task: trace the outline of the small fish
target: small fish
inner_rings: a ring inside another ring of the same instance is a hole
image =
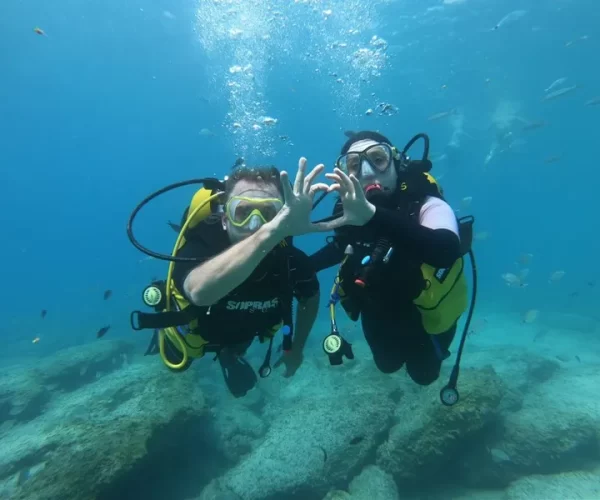
[[[575,44],[576,42],[581,41],[585,41],[589,39],[589,36],[585,35],[584,35],[575,40],[565,42],[565,47],[569,47]]]
[[[101,338],[107,333],[110,328],[110,324],[99,329],[96,335],[97,338]]]
[[[103,296],[103,300],[108,300],[112,295],[112,290],[108,289],[104,292]]]
[[[531,324],[537,320],[539,314],[539,310],[533,309],[531,309],[524,314],[523,319],[523,323],[526,324]]]
[[[575,358],[580,364],[581,362],[581,360],[579,356],[577,355],[576,354]]]
[[[472,324],[470,329],[468,333],[470,335],[477,335],[483,331],[488,323],[487,319],[483,318],[477,318]]]
[[[454,108],[453,109],[446,111],[437,113],[427,118],[428,121],[437,121],[450,116],[455,115],[457,114],[457,110],[458,109]]]
[[[523,288],[527,286],[528,285],[523,282],[523,278],[522,276],[518,276],[513,273],[505,273],[501,275],[501,277],[505,282],[507,286],[512,287],[518,287]]]
[[[181,232],[181,226],[170,221],[167,221],[167,225],[176,232],[179,233]]]
[[[47,314],[47,310],[44,309],[42,310],[40,315],[43,320],[45,318]]]
[[[502,18],[490,31],[494,31],[504,26],[520,19],[526,15],[527,11],[523,10],[514,10]]]
[[[594,282],[596,281],[588,281],[587,284],[589,287],[594,287],[596,283]]]
[[[578,85],[572,85],[572,86],[559,89],[555,91],[549,93],[545,95],[542,99],[543,102],[548,101],[550,101],[571,93],[577,89],[578,89]]]
[[[549,124],[547,121],[541,120],[542,121],[528,122],[523,126],[522,130],[525,131],[531,131],[540,129],[548,125]]]
[[[530,264],[533,257],[533,254],[529,253],[523,253],[519,256],[518,263],[519,264],[523,266],[526,266]]]
[[[351,445],[355,445],[360,443],[364,440],[364,436],[357,436],[350,440],[349,444]]]
[[[552,164],[556,163],[560,161],[561,157],[557,155],[553,156],[551,156],[544,159],[544,163],[547,164]]]
[[[344,130],[344,135],[348,138],[350,139],[354,137],[356,134],[356,132],[351,130],[346,130],[345,132]]]
[[[596,97],[595,97],[585,102],[585,105],[588,106],[595,106],[600,105],[600,96]]]
[[[555,80],[555,81],[551,83],[549,87],[544,90],[545,93],[549,92],[555,88],[565,83],[567,79],[566,77],[562,77]]]
[[[562,269],[551,274],[548,281],[551,284],[559,282],[564,276],[566,273]]]
[[[33,344],[35,344],[39,343],[40,339],[40,337],[35,337],[32,341]]]
[[[470,196],[464,197],[461,201],[461,207],[464,209],[468,208],[471,205],[472,199],[471,195]]]
[[[208,137],[212,137],[216,135],[210,130],[206,128],[202,128],[199,132],[199,135],[201,136]]]
[[[323,453],[324,457],[324,462],[327,462],[328,456],[327,452],[325,448],[321,446],[319,446],[319,447]]]
[[[45,32],[41,28],[37,27],[36,27],[33,29],[34,33],[35,33],[41,36],[47,36]]]
[[[490,233],[486,231],[481,231],[476,233],[475,232],[474,239],[477,241],[484,241],[488,239],[490,237]]]

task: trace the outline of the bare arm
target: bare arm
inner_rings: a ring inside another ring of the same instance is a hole
[[[284,237],[280,229],[268,222],[253,234],[208,261],[193,269],[187,276],[184,282],[184,290],[187,297],[195,306],[208,306],[215,303],[245,281],[257,267],[262,260]]]

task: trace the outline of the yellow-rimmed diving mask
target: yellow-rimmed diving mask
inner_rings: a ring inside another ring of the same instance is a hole
[[[225,212],[228,219],[233,226],[238,227],[246,227],[250,230],[255,230],[263,224],[272,220],[283,207],[283,200],[276,198],[254,198],[238,196],[233,196],[227,203],[225,207]]]

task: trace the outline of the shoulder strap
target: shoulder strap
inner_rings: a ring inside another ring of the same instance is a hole
[[[283,307],[283,321],[290,327],[293,335],[293,296],[294,286],[292,274],[292,264],[291,260],[293,260],[291,249],[294,246],[288,246],[290,247],[278,248],[277,251],[280,269],[281,298]]]

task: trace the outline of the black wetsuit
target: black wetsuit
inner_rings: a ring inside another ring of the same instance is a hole
[[[276,249],[265,257],[247,280],[213,305],[204,307],[194,306],[197,312],[198,330],[203,338],[218,347],[219,357],[228,386],[235,396],[243,395],[256,381],[254,371],[240,358],[255,338],[267,333],[282,320],[287,321],[293,319],[285,317],[287,313],[291,314],[291,304],[286,304],[286,300],[310,298],[319,292],[319,285],[308,256],[300,250],[292,246]],[[172,280],[178,290],[184,291],[183,284],[188,274],[203,262],[211,259],[231,246],[226,233],[220,224],[203,223],[186,236],[186,242],[176,255],[180,257],[195,257],[199,262],[175,263]]]
[[[446,229],[432,229],[419,225],[418,216],[423,197],[416,202],[404,203],[393,201],[394,205],[400,204],[403,208],[392,209],[378,206],[372,220],[363,227],[342,227],[332,241],[309,258],[317,272],[342,262],[346,245],[351,244],[354,252],[343,267],[341,278],[344,291],[360,313],[364,333],[378,368],[385,373],[395,372],[405,365],[411,378],[418,384],[428,385],[438,378],[443,357],[439,355],[447,351],[455,335],[456,325],[446,332],[433,336],[426,333],[422,325],[420,313],[412,301],[423,291],[424,281],[420,267],[424,263],[440,268],[449,268],[461,255],[460,240],[453,232]],[[372,253],[374,244],[384,237],[394,250],[387,264],[374,267],[365,288],[354,285],[364,256]],[[433,341],[437,342],[438,351]]]

